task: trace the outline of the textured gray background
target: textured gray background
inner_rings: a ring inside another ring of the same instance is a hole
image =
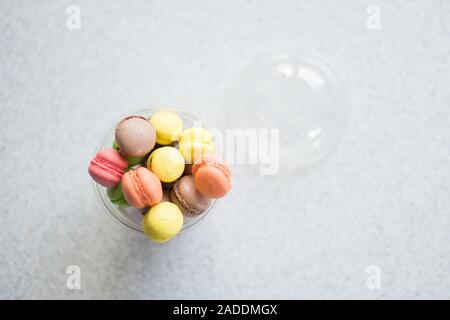
[[[93,1],[0,1],[0,145],[1,155],[0,298],[331,298],[450,298],[450,221],[450,125],[449,104],[450,5],[448,1]],[[108,219],[97,204],[86,168],[100,135],[119,116],[161,100],[183,105],[220,127],[226,110],[220,106],[223,90],[230,84],[237,69],[268,49],[302,49],[323,55],[345,81],[353,106],[348,129],[336,152],[324,163],[305,173],[263,177],[236,167],[233,191],[205,223],[165,245],[157,246],[127,233]],[[69,31],[66,27],[66,7],[74,2],[82,9],[82,31]],[[366,7],[374,2],[382,8],[382,29],[375,31],[366,29]],[[66,266],[76,264],[82,268],[82,291],[66,290]],[[368,290],[366,266],[378,265],[382,272],[382,290]]]

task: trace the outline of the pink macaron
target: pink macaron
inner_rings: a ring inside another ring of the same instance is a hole
[[[122,188],[125,200],[131,205],[136,208],[143,208],[152,206],[161,202],[163,195],[163,190],[160,181],[156,175],[145,167],[139,167],[139,168],[127,171],[122,178]]]
[[[114,187],[120,182],[123,175],[128,167],[128,161],[122,157],[119,152],[111,148],[112,149],[105,149],[100,151],[96,154],[95,158],[91,160],[90,165],[88,171],[91,176],[96,182],[105,187]]]

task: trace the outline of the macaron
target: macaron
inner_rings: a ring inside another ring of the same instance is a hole
[[[149,121],[152,124],[156,131],[157,137],[156,142],[161,145],[168,145],[175,141],[178,141],[180,135],[183,130],[183,120],[179,117],[177,113],[169,111],[160,111],[152,115]]]
[[[163,195],[161,183],[157,176],[145,167],[139,167],[139,168],[130,170],[125,173],[122,178],[122,190],[126,201],[134,207],[142,209],[143,208],[155,205],[161,201]]]
[[[166,242],[175,236],[181,229],[183,225],[183,215],[179,208],[174,204],[170,202],[162,202],[151,207],[149,211],[145,215],[143,221],[143,229],[147,236],[154,241],[160,243]]]
[[[212,133],[208,130],[206,128],[200,127],[193,127],[185,130],[181,133],[179,140],[195,140],[207,142],[211,142],[213,139]]]
[[[225,163],[223,159],[217,156],[205,156],[196,160],[192,168],[192,171],[196,188],[202,195],[208,198],[220,198],[226,195],[231,190],[231,172],[229,166]]]
[[[194,163],[195,159],[205,155],[213,154],[215,149],[215,145],[213,141],[213,137],[211,133],[207,129],[203,128],[190,128],[182,132],[180,136],[179,143],[179,150],[184,158],[186,163],[190,164]]]
[[[179,178],[183,174],[184,170],[185,163],[184,159],[180,153],[176,148],[170,147],[166,147],[158,148],[152,152],[147,160],[147,168],[151,170],[161,181],[167,183],[172,182]]]
[[[191,175],[183,176],[183,177],[176,181],[171,191],[170,198],[173,203],[176,204],[181,211],[185,216],[192,217],[197,216],[204,212],[208,209],[211,204],[212,200],[204,196],[195,188],[194,177]]]
[[[142,162],[145,157],[135,157],[129,156],[131,157],[123,157],[128,161],[129,167],[135,166],[141,162]],[[113,142],[113,149],[114,149],[120,152],[120,150],[119,146],[115,140]]]
[[[119,207],[123,208],[130,207],[128,203],[125,199],[123,193],[121,184],[120,182],[117,186],[113,187],[107,189],[107,195],[112,203],[118,206]]]
[[[131,116],[124,119],[117,124],[115,131],[115,139],[120,149],[120,153],[127,157],[143,157],[147,154],[154,148],[156,141],[156,132],[154,128],[147,119],[141,116]]]
[[[91,160],[88,170],[89,173],[94,180],[101,185],[107,187],[114,187],[120,182],[123,175],[125,171],[128,167],[128,163],[119,153],[119,152],[111,148],[112,149],[105,149],[100,151],[96,154],[95,158]]]

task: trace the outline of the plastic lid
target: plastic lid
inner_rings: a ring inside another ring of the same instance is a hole
[[[279,163],[280,171],[307,168],[321,160],[331,153],[339,142],[346,128],[349,110],[349,102],[343,84],[334,71],[322,60],[309,54],[301,52],[289,52],[268,56],[259,57],[239,72],[237,77],[227,89],[223,99],[226,122],[228,128],[255,129],[279,129]]]

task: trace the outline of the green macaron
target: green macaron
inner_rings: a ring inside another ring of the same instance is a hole
[[[123,193],[121,183],[120,183],[116,186],[111,188],[107,188],[107,194],[111,202],[119,207],[124,208],[129,207],[128,203],[125,199]]]
[[[129,163],[129,167],[131,167],[138,164],[143,161],[143,159],[146,157],[125,157],[125,158],[128,162]],[[119,146],[115,140],[114,139],[112,147],[116,150],[119,151]]]

